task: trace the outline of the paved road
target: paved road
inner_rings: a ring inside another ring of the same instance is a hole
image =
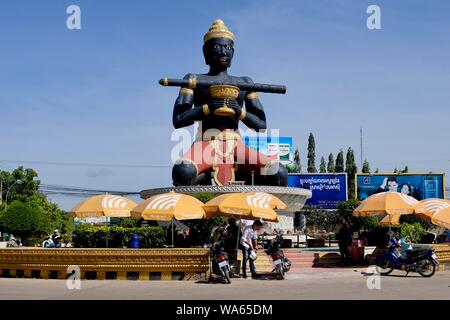
[[[104,281],[90,280],[82,281],[80,290],[68,290],[64,280],[8,279],[0,278],[0,300],[7,299],[151,299],[199,299],[203,300],[214,299],[284,299],[450,299],[450,271],[440,272],[431,278],[424,278],[415,275],[411,275],[405,278],[402,273],[397,273],[393,276],[381,277],[381,290],[368,290],[367,285],[368,276],[361,273],[361,269],[341,272],[324,272],[312,274],[293,275],[285,281],[269,280],[233,279],[232,285],[209,283],[173,281],[169,282],[157,281]]]

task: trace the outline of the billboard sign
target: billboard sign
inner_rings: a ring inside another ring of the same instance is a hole
[[[363,200],[369,196],[376,193],[386,191],[397,191],[411,196],[419,200],[430,198],[444,198],[445,194],[445,177],[443,173],[409,173],[397,174],[387,173],[385,174],[382,173],[378,174],[356,174],[356,183],[357,197],[359,200]]]
[[[110,220],[111,218],[103,216],[101,217],[94,217],[76,218],[74,220],[75,224],[78,225],[81,223],[96,224],[102,224],[110,222]]]
[[[316,206],[322,209],[337,209],[337,204],[340,202],[345,202],[348,196],[347,185],[347,173],[293,173],[288,175],[288,186],[302,188],[311,190],[312,194],[312,197],[306,201],[306,204]]]
[[[260,135],[262,136],[247,136],[243,137],[244,144],[251,148],[255,149],[264,154],[269,155],[276,155],[278,160],[285,165],[292,163],[294,155],[292,137],[279,137]]]

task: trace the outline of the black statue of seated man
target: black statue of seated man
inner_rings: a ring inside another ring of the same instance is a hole
[[[217,185],[224,185],[236,180],[251,184],[282,186],[287,186],[287,169],[274,157],[265,155],[244,145],[237,130],[240,121],[250,128],[256,131],[265,130],[267,126],[265,113],[256,93],[220,86],[216,88],[181,88],[174,107],[173,118],[173,124],[176,129],[192,125],[195,121],[201,122],[201,128],[199,136],[190,149],[174,166],[172,172],[173,184],[177,186],[184,185],[211,184],[211,173]],[[227,70],[231,64],[234,53],[234,36],[224,24],[222,20],[216,20],[204,37],[203,53],[209,69],[208,74],[188,74],[184,77],[193,81],[209,80],[227,83],[245,82],[252,83],[250,77],[239,77],[228,75]],[[204,134],[211,131],[215,131],[211,134]]]

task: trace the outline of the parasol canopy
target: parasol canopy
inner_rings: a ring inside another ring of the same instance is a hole
[[[359,217],[378,216],[382,216],[389,215],[398,216],[406,214],[421,213],[425,211],[424,205],[414,198],[398,192],[387,191],[389,192],[383,192],[372,195],[364,200],[353,212],[353,216]]]
[[[249,192],[246,194],[252,196],[252,201],[254,202],[263,201],[267,201],[270,206],[274,209],[280,210],[284,210],[288,207],[287,206],[284,202],[277,197],[271,194],[264,192]]]
[[[122,218],[126,217],[130,217],[131,213],[130,212],[135,208],[137,204],[133,201],[125,197],[116,195],[111,195],[107,194],[105,195],[99,195],[90,197],[80,202],[69,211],[69,214],[74,217],[83,218],[102,217],[100,216],[113,217],[118,217]]]
[[[388,215],[384,216],[382,220],[378,223],[380,223],[380,225],[385,226],[399,225],[401,223],[399,222],[401,215],[399,214],[394,214],[392,215]]]
[[[424,205],[426,209],[424,213],[418,214],[423,218],[428,221],[440,227],[444,227],[445,228],[450,229],[450,201],[441,199],[433,198],[428,198],[430,199],[425,199],[419,202]]]
[[[168,221],[172,221],[173,219],[180,220],[202,219],[205,218],[205,212],[203,208],[203,204],[200,200],[188,195],[171,192],[167,193],[156,195],[147,199],[132,210],[132,216],[138,218],[142,218],[145,220]]]
[[[270,203],[271,198],[264,196],[259,193],[229,193],[218,196],[206,203],[203,207],[208,217],[211,217],[217,214],[228,216],[236,216],[244,219],[253,220],[262,219],[266,221],[278,222],[278,216],[272,207]]]

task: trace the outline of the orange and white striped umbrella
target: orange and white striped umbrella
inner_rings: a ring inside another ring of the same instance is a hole
[[[382,220],[378,223],[383,226],[389,226],[396,225],[400,224],[400,220],[399,222],[401,215],[399,214],[394,214],[392,215],[388,215],[384,216]]]
[[[262,219],[266,221],[278,222],[278,215],[272,208],[270,202],[270,198],[266,197],[262,197],[258,194],[250,193],[229,193],[218,196],[206,203],[203,207],[209,218],[217,214],[228,216],[237,216],[244,219],[253,220]]]
[[[170,221],[174,219],[178,220],[205,219],[205,212],[203,208],[203,204],[200,200],[188,195],[171,192],[153,196],[147,199],[132,210],[132,216],[138,218],[142,218],[145,220]]]
[[[418,213],[422,213],[426,211],[424,205],[419,203],[419,201],[414,198],[404,194],[397,192],[388,191],[374,194],[364,200],[353,212],[353,216],[360,217],[374,216],[395,215],[400,215]]]
[[[425,212],[420,214],[421,217],[428,221],[430,221],[434,224],[438,226],[443,227],[450,229],[450,201],[441,199],[433,198],[428,198],[430,199],[425,199],[419,202],[425,206],[426,210]]]
[[[267,201],[270,206],[274,209],[280,210],[284,210],[288,207],[287,206],[284,202],[277,197],[271,194],[263,192],[248,192],[247,195],[251,195],[252,197],[252,201],[254,202],[263,201]]]
[[[103,216],[110,217],[131,217],[131,211],[135,208],[137,204],[133,201],[125,197],[116,195],[111,195],[107,194],[105,195],[99,195],[88,198],[82,201],[72,208],[69,212],[70,215],[76,217],[80,218],[99,217]]]

